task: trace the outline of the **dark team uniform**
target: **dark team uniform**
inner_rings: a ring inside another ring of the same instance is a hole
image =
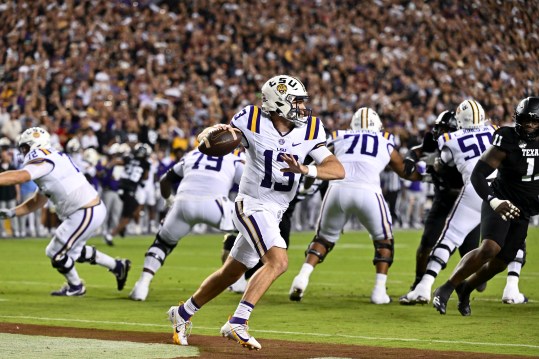
[[[146,160],[133,157],[127,157],[124,161],[124,171],[119,182],[119,193],[124,205],[122,211],[122,217],[131,217],[138,205],[135,195],[137,188],[143,183],[145,175],[149,170],[151,164]]]
[[[539,141],[528,142],[521,139],[513,127],[501,127],[494,133],[492,145],[502,151],[506,152],[507,156],[498,168],[498,174],[491,187],[498,198],[511,201],[520,211],[520,216],[517,220],[504,221],[491,207],[488,202],[484,201],[482,207],[482,222],[481,227],[482,237],[494,240],[503,248],[497,256],[508,263],[513,260],[518,250],[524,247],[530,217],[539,214]]]

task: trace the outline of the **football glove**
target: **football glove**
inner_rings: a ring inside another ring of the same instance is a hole
[[[507,200],[502,200],[494,197],[489,200],[489,203],[493,210],[501,216],[503,220],[507,221],[509,219],[514,219],[518,218],[520,214],[520,210],[509,201]]]
[[[0,219],[7,219],[15,217],[15,210],[13,209],[9,209],[3,208],[5,209],[0,209]]]

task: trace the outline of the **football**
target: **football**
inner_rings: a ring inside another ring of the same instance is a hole
[[[240,129],[231,128],[229,129],[216,129],[208,133],[208,134],[201,142],[198,147],[199,151],[207,155],[212,156],[223,156],[231,152],[240,144],[242,137]]]

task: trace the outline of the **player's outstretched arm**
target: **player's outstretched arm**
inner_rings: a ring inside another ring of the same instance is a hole
[[[318,165],[311,165],[307,166],[299,163],[293,156],[284,153],[281,158],[287,163],[289,167],[281,169],[281,172],[290,172],[297,173],[311,177],[318,178],[324,180],[334,180],[343,179],[345,176],[345,169],[335,155],[329,155]]]
[[[417,181],[421,181],[422,177],[420,173],[418,173],[414,165],[413,171],[410,173],[407,172],[405,168],[405,164],[401,155],[397,150],[393,150],[391,154],[389,165],[390,168],[401,177],[408,180]]]
[[[0,173],[0,186],[6,186],[24,183],[31,180],[31,176],[29,172],[23,169],[21,170],[13,170],[7,171]]]

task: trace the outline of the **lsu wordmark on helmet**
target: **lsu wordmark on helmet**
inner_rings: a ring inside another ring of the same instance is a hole
[[[262,87],[262,109],[267,112],[275,112],[281,116],[292,122],[297,126],[303,126],[311,114],[312,110],[307,108],[303,110],[299,108],[297,101],[308,101],[308,94],[304,85],[300,80],[294,77],[286,75],[279,75],[269,79]]]

